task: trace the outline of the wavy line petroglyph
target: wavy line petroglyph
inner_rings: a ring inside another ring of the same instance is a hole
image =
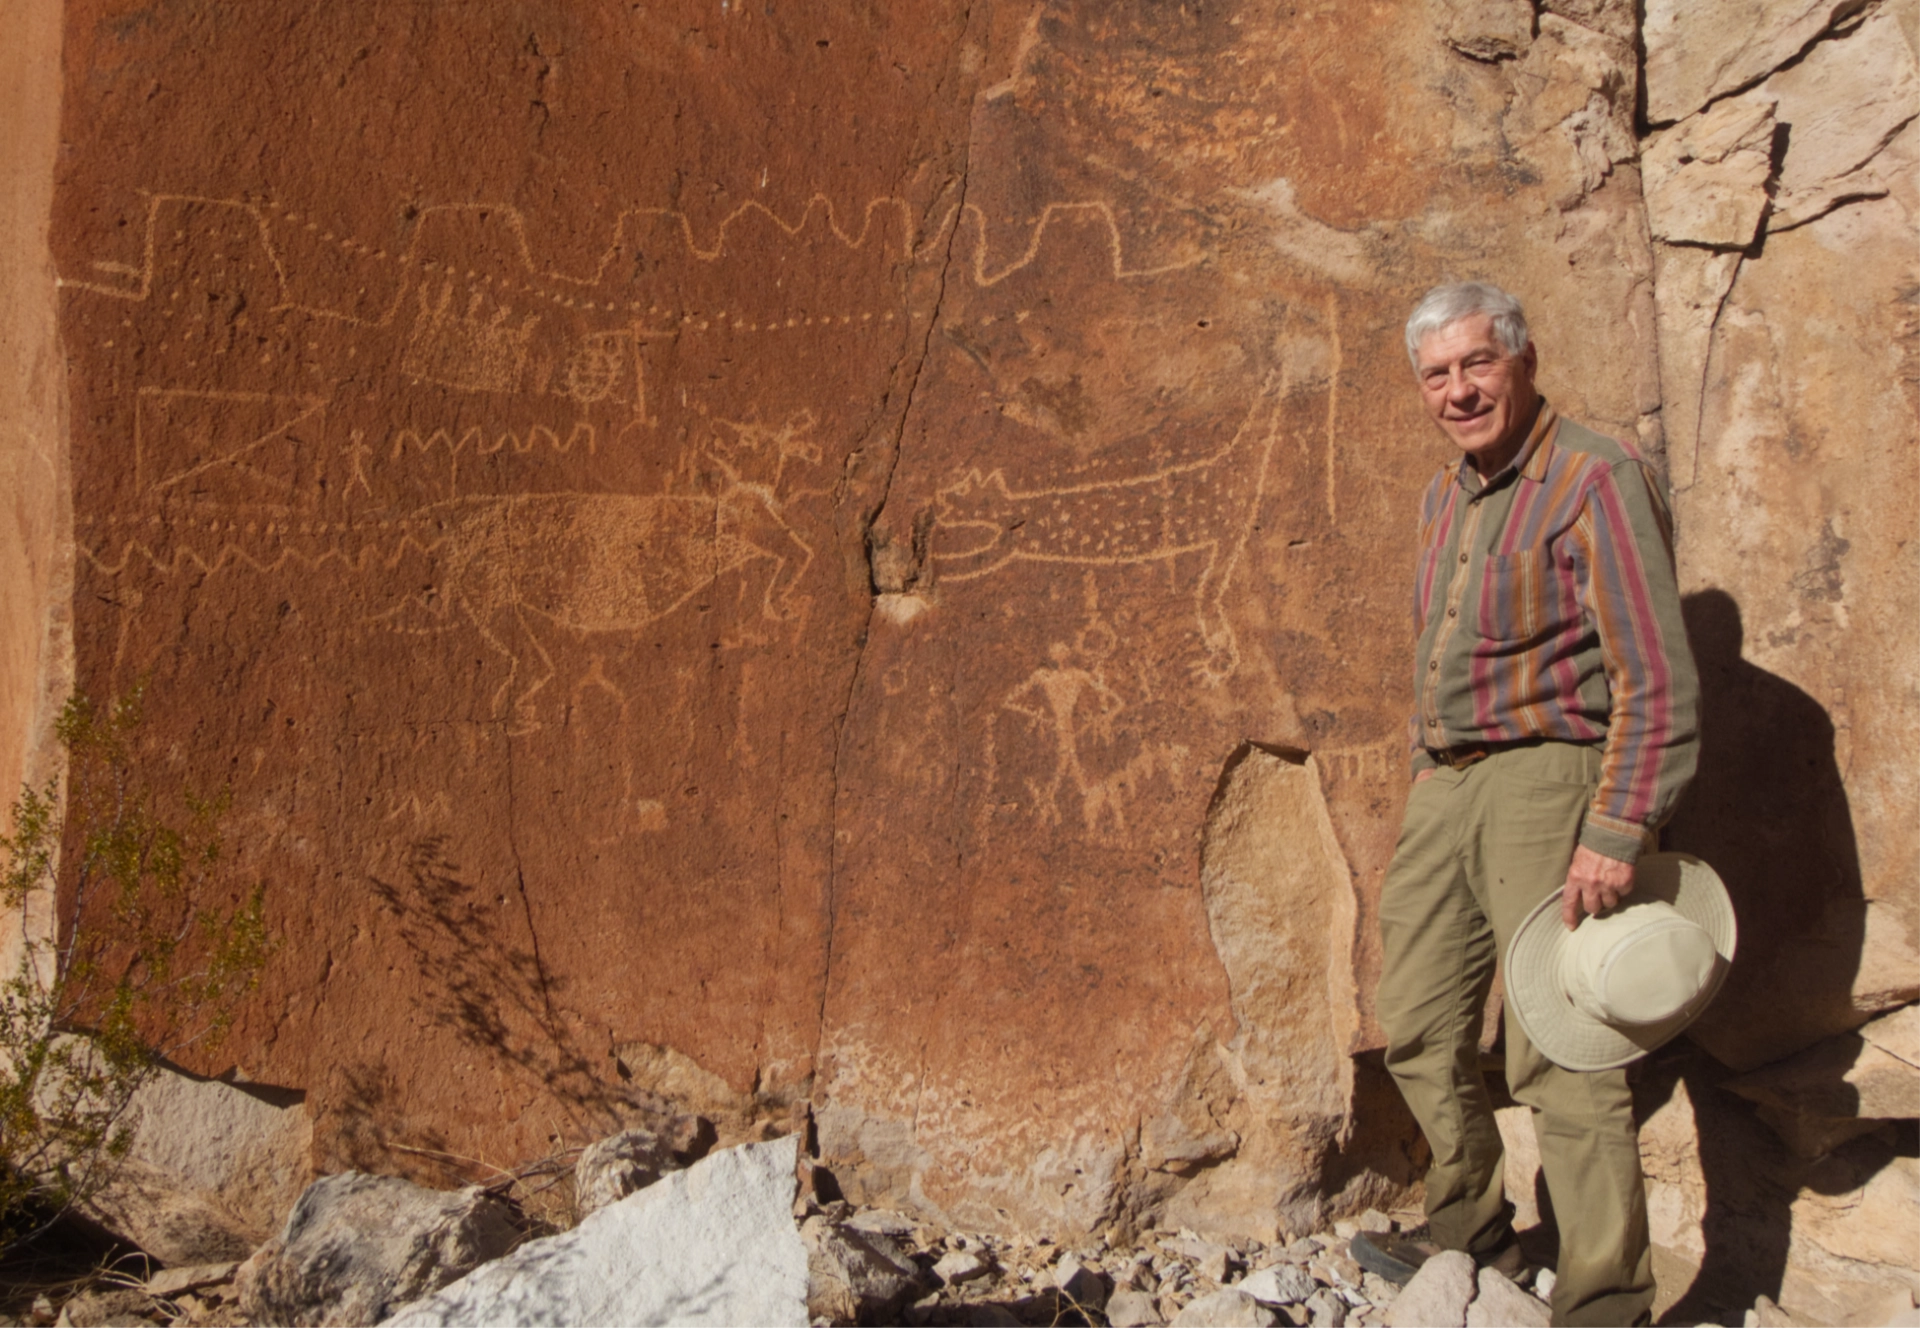
[[[943,581],[963,581],[985,576],[1020,561],[1105,566],[1158,562],[1194,554],[1204,560],[1192,590],[1197,626],[1211,656],[1202,676],[1211,683],[1223,682],[1238,666],[1238,648],[1222,600],[1256,518],[1279,422],[1276,401],[1277,370],[1262,386],[1232,439],[1213,454],[1146,474],[1113,481],[1015,491],[999,469],[983,475],[976,469],[936,493],[935,575]],[[976,543],[953,552],[939,537],[966,531],[976,536]]]
[[[990,270],[990,224],[985,212],[975,203],[951,208],[918,251],[922,257],[936,251],[963,214],[974,223],[976,230],[967,268],[976,286],[992,287],[1033,263],[1041,249],[1048,227],[1064,216],[1082,215],[1095,218],[1106,230],[1113,278],[1122,280],[1147,277],[1190,268],[1203,261],[1204,255],[1195,254],[1172,263],[1148,267],[1131,267],[1127,263],[1119,225],[1109,202],[1095,201],[1048,203],[1033,221],[1027,246],[1020,255],[997,269]]]
[[[1165,265],[1138,267],[1128,264],[1121,229],[1110,203],[1100,200],[1049,202],[1033,220],[1025,249],[1009,261],[995,266],[990,219],[975,203],[952,208],[923,241],[915,242],[911,209],[907,201],[887,195],[868,202],[858,232],[843,227],[830,200],[815,193],[795,223],[757,202],[747,202],[718,222],[711,246],[701,246],[686,213],[666,208],[630,208],[616,215],[610,243],[586,276],[545,266],[535,258],[522,212],[508,204],[433,204],[419,209],[407,247],[395,252],[342,236],[272,200],[157,192],[148,194],[140,263],[101,260],[92,264],[94,271],[126,280],[101,281],[61,275],[58,286],[138,303],[152,297],[163,210],[170,206],[230,209],[246,218],[272,268],[278,288],[271,312],[294,312],[366,327],[388,327],[402,312],[406,290],[404,284],[384,311],[373,317],[298,302],[290,298],[287,259],[274,239],[274,223],[297,224],[354,257],[439,275],[494,286],[495,276],[422,257],[419,251],[431,216],[471,213],[500,219],[524,277],[582,292],[601,286],[621,255],[631,247],[630,234],[640,221],[664,221],[679,232],[689,258],[713,264],[727,255],[727,233],[749,215],[765,217],[791,237],[803,233],[817,212],[824,212],[827,232],[848,250],[864,249],[875,230],[875,211],[898,211],[901,243],[875,247],[887,258],[909,259],[941,252],[948,232],[965,215],[976,227],[967,267],[977,285],[992,286],[1034,262],[1049,227],[1062,217],[1091,217],[1104,226],[1115,279],[1139,278],[1190,267],[1203,260],[1198,253]],[[577,311],[642,312],[665,317],[682,328],[761,331],[762,323],[727,322],[724,312],[664,309],[635,300],[584,300],[521,281],[516,289]],[[892,312],[818,313],[768,321],[766,330],[893,321]]]

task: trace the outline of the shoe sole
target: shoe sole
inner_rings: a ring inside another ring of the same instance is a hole
[[[1398,1286],[1404,1286],[1418,1271],[1420,1265],[1399,1258],[1364,1238],[1367,1233],[1361,1233],[1349,1241],[1349,1256],[1363,1269],[1371,1272]]]

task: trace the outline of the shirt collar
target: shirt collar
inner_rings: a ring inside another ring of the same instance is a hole
[[[1540,400],[1535,418],[1523,446],[1508,465],[1495,475],[1483,482],[1464,456],[1454,463],[1455,480],[1470,494],[1476,497],[1502,486],[1514,474],[1537,483],[1544,481],[1551,458],[1551,439],[1558,421],[1557,412],[1543,396]]]

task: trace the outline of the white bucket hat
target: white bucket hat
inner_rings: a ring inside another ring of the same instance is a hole
[[[1633,892],[1611,911],[1586,918],[1571,932],[1563,925],[1559,891],[1542,900],[1517,930],[1508,948],[1505,979],[1508,1002],[1531,1041],[1553,1064],[1584,1072],[1619,1067],[1640,1058],[1676,1036],[1706,1008],[1722,984],[1736,948],[1736,920],[1724,884],[1707,864],[1685,853],[1661,853],[1643,857],[1637,865]]]

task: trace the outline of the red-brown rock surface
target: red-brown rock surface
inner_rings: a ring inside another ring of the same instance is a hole
[[[308,1092],[320,1167],[406,1165],[395,1144],[508,1163],[604,1132],[638,1089],[741,1120],[811,1100],[826,1160],[848,1189],[980,1225],[1100,1226],[1144,1205],[1231,1230],[1304,1222],[1326,1192],[1358,1200],[1406,1182],[1404,1116],[1352,1052],[1375,1047],[1373,909],[1405,787],[1406,579],[1418,492],[1446,454],[1410,393],[1398,326],[1433,281],[1484,274],[1526,295],[1553,399],[1572,415],[1658,451],[1674,360],[1656,352],[1655,270],[1638,175],[1631,7],[1603,3],[1346,5],[606,3],[262,3],[213,9],[70,0],[51,242],[68,387],[8,408],[25,420],[65,409],[75,571],[72,678],[97,695],[149,678],[148,762],[163,781],[233,787],[238,876],[265,878],[282,949],[219,1064]],[[31,645],[58,579],[23,582],[5,630]],[[1703,344],[1701,301],[1660,305],[1664,345]],[[1276,920],[1296,968],[1262,962],[1249,930]],[[1299,831],[1287,845],[1232,809],[1245,803]],[[59,552],[59,530],[19,518],[25,546]],[[1717,494],[1704,441],[1693,511]],[[1771,243],[1835,252],[1813,227]],[[1911,874],[1910,848],[1871,859]]]

